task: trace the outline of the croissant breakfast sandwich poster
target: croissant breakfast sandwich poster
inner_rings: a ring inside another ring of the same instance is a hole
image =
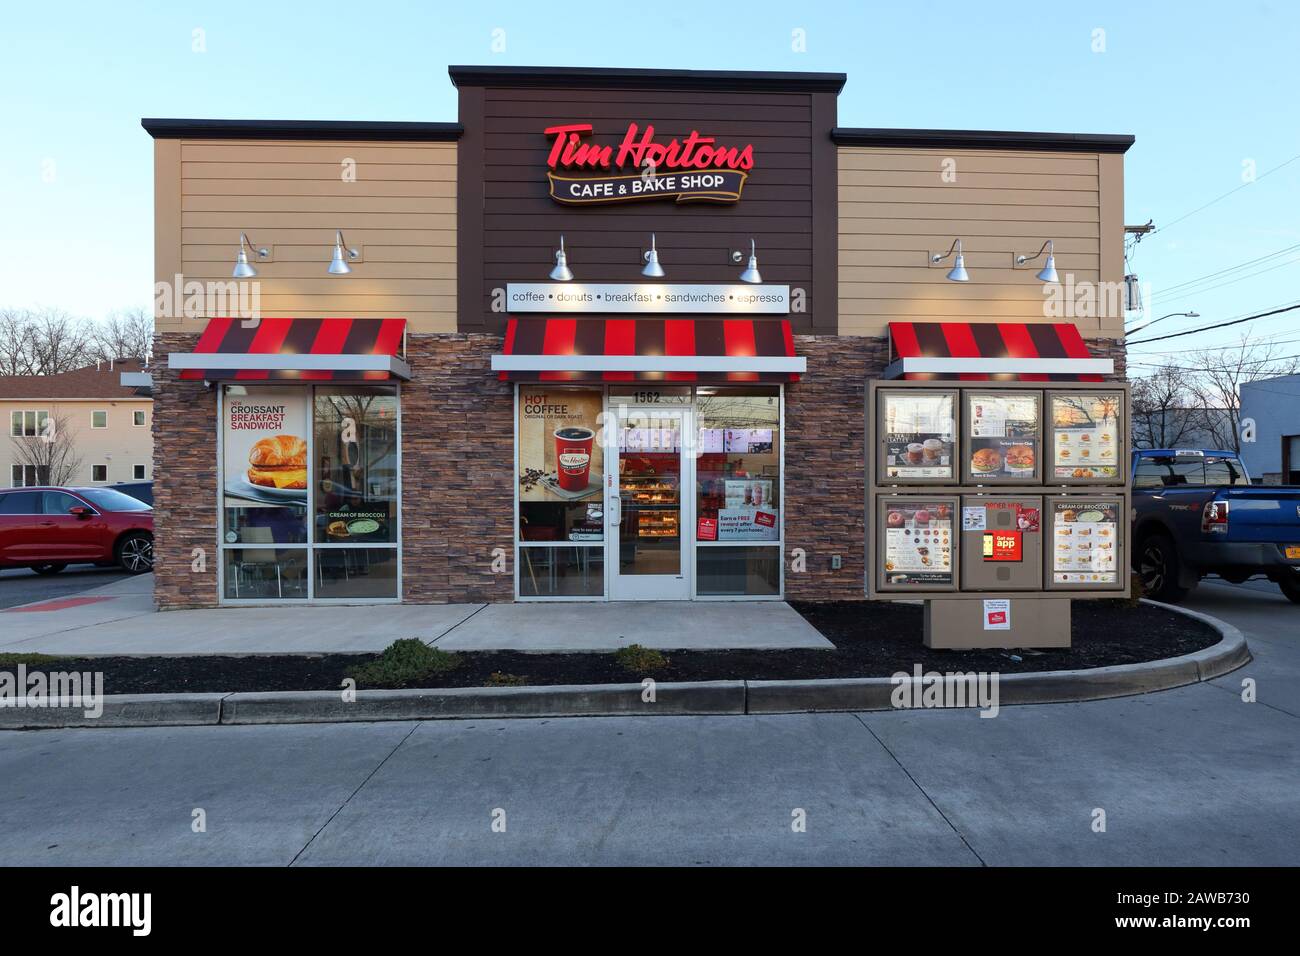
[[[223,413],[223,435],[224,487],[228,497],[271,503],[305,503],[307,496],[307,405],[305,395],[282,389],[246,387],[243,394],[226,396]]]

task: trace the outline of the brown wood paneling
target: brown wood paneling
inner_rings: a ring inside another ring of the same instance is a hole
[[[465,85],[460,83],[461,161],[456,198],[458,211],[459,330],[466,332],[503,332],[506,316],[492,311],[493,291],[513,281],[545,281],[563,233],[571,267],[579,280],[639,282],[642,253],[654,232],[669,282],[734,282],[742,269],[729,256],[756,240],[764,280],[805,289],[808,311],[791,316],[797,331],[835,331],[836,255],[836,152],[829,135],[835,124],[835,93],[809,91],[752,93],[715,89],[643,89]],[[550,126],[591,121],[596,129],[588,141],[617,148],[630,122],[653,126],[656,142],[685,138],[693,129],[725,146],[753,144],[755,163],[740,201],[734,205],[648,201],[581,207],[562,206],[549,198],[546,161],[552,140],[542,132]],[[814,214],[819,202],[824,204],[822,221]]]

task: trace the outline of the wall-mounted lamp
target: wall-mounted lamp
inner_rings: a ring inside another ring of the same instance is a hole
[[[328,268],[329,274],[338,275],[348,274],[352,271],[348,260],[357,260],[360,254],[357,249],[347,247],[341,230],[336,230],[336,241],[331,261]]]
[[[256,271],[249,262],[247,251],[252,250],[259,261],[269,259],[269,249],[264,247],[255,247],[242,231],[240,235],[236,262],[232,274],[236,278],[251,278],[257,275]]]
[[[1015,265],[1020,266],[1039,257],[1046,251],[1047,257],[1044,267],[1038,272],[1036,278],[1045,283],[1058,283],[1059,279],[1055,265],[1053,240],[1048,239],[1043,245],[1038,252],[1031,256],[1020,255],[1015,258]]]
[[[652,233],[652,245],[650,250],[644,253],[644,259],[646,264],[642,270],[641,274],[647,277],[658,278],[664,277],[666,274],[659,261],[656,244],[656,237]]]
[[[962,250],[962,242],[958,237],[953,243],[949,250],[944,255],[931,255],[931,263],[937,264],[956,252],[953,268],[945,275],[948,280],[962,282],[969,281],[969,276],[964,264],[964,256]]]
[[[564,244],[564,238],[561,234],[560,241],[560,248],[555,254],[555,265],[549,274],[549,278],[554,281],[561,281],[565,282],[573,280],[574,276],[568,265]]]
[[[748,260],[748,264],[739,277],[742,282],[758,284],[762,282],[762,278],[758,268],[758,261],[756,255],[756,250],[755,241],[751,238],[751,252]]]

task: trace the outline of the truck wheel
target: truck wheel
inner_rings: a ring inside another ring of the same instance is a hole
[[[1278,581],[1279,587],[1284,596],[1294,603],[1300,604],[1300,577],[1293,575]]]
[[[134,532],[122,538],[117,547],[117,562],[128,574],[140,574],[153,570],[153,539],[149,534],[142,532]]]
[[[1181,565],[1172,539],[1162,533],[1155,533],[1143,539],[1139,548],[1138,569],[1146,595],[1154,600],[1175,604],[1191,590],[1178,584]]]

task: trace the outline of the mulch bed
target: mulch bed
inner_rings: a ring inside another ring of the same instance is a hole
[[[836,645],[836,650],[667,651],[668,666],[644,675],[623,670],[610,653],[530,654],[515,652],[463,652],[458,666],[450,672],[416,682],[421,687],[491,687],[493,674],[509,675],[509,682],[534,685],[628,683],[650,675],[661,681],[813,679],[888,676],[921,665],[924,670],[1026,672],[1097,667],[1142,662],[1187,654],[1217,643],[1220,635],[1206,624],[1159,608],[1100,599],[1073,603],[1072,649],[1048,651],[950,651],[926,649],[922,643],[922,609],[919,605],[867,602],[793,603],[794,607]],[[224,692],[338,689],[347,671],[375,655],[286,655],[229,657],[66,658],[30,669],[103,671],[105,693]]]

